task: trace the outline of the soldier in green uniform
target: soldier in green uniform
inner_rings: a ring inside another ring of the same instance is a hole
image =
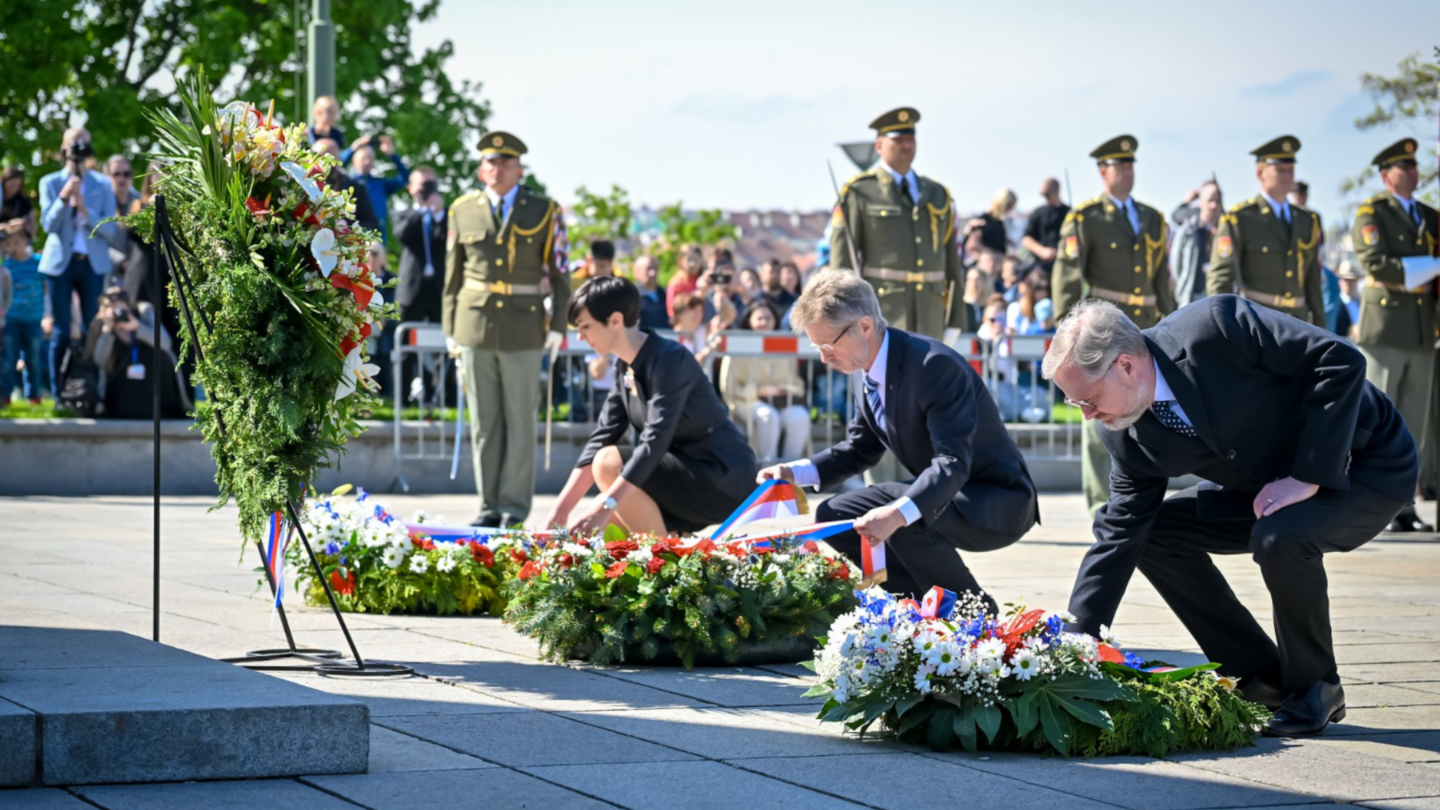
[[[1251,152],[1256,158],[1256,174],[1262,192],[1233,206],[1222,218],[1213,243],[1211,266],[1207,274],[1207,295],[1233,293],[1322,327],[1326,324],[1319,254],[1323,230],[1317,214],[1290,202],[1286,199],[1295,186],[1294,166],[1301,141],[1287,134],[1266,143]]]
[[[1122,135],[1105,142],[1089,154],[1096,160],[1105,193],[1077,205],[1063,220],[1052,285],[1057,320],[1064,317],[1070,307],[1089,296],[1114,302],[1143,329],[1152,326],[1176,308],[1168,264],[1168,227],[1161,212],[1132,198],[1137,141],[1132,135]],[[1095,421],[1086,421],[1082,427],[1082,482],[1088,508],[1093,513],[1109,499],[1110,458],[1100,440]]]
[[[461,360],[464,390],[469,407],[474,472],[481,510],[476,526],[508,526],[524,521],[529,513],[535,482],[536,431],[543,351],[564,341],[564,321],[570,290],[564,257],[567,248],[563,213],[558,204],[520,184],[523,171],[519,158],[528,151],[522,140],[506,132],[490,132],[481,137],[479,178],[486,188],[461,196],[450,208],[442,318],[448,343]],[[547,314],[545,297],[552,296],[552,310],[559,318]]]
[[[884,113],[869,125],[877,132],[876,147],[880,159],[871,169],[848,180],[841,189],[833,217],[830,262],[833,267],[859,270],[876,290],[884,317],[894,327],[942,339],[947,329],[961,330],[965,314],[962,303],[964,274],[957,248],[953,200],[944,185],[918,174],[911,168],[916,152],[915,127],[921,116],[914,108],[903,107]]]
[[[1393,400],[1420,448],[1422,487],[1435,476],[1434,446],[1436,425],[1427,425],[1431,404],[1437,334],[1437,282],[1434,278],[1414,287],[1406,287],[1403,257],[1436,255],[1437,210],[1413,198],[1418,182],[1415,139],[1405,138],[1379,153],[1373,161],[1387,190],[1369,198],[1357,209],[1351,237],[1358,262],[1367,276],[1362,288],[1357,343],[1367,361],[1367,379]],[[1411,505],[1391,523],[1391,531],[1430,531]]]

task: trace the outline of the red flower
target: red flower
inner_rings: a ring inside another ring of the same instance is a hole
[[[562,568],[567,568],[573,565],[574,561],[573,556],[568,553],[563,553],[558,557],[557,561]]]
[[[840,581],[849,581],[851,577],[849,566],[842,562],[838,561],[832,561],[833,567],[828,576],[829,579]]]
[[[333,590],[337,593],[344,595],[352,595],[355,591],[357,580],[352,570],[347,575],[344,579],[340,576],[339,569],[334,569],[330,575],[330,583]]]
[[[819,553],[819,547],[817,543],[813,541],[807,541],[802,544],[802,549],[808,553]]]
[[[758,555],[762,555],[774,553],[774,548],[771,546],[754,546],[749,549],[750,552]]]
[[[525,563],[518,575],[518,579],[523,581],[537,576],[542,572],[543,568],[539,562],[531,560]]]
[[[621,561],[617,561],[607,568],[605,574],[607,578],[617,578],[625,574],[628,567],[628,563]]]
[[[606,551],[613,557],[618,560],[624,560],[631,553],[638,550],[639,546],[638,542],[631,540],[624,540],[605,543]]]
[[[265,203],[252,196],[246,199],[245,204],[252,214],[258,217],[263,217],[271,213],[268,207],[268,199]]]
[[[488,569],[494,567],[495,559],[494,552],[487,546],[477,541],[471,541],[470,544],[472,554],[476,561]]]
[[[586,548],[589,548],[591,544],[589,539],[583,538],[578,538],[575,542],[579,545]]]
[[[302,202],[293,210],[292,215],[296,220],[318,228],[322,224],[307,204]]]
[[[1119,663],[1124,663],[1124,656],[1119,650],[1107,643],[1101,643],[1097,645],[1098,657],[1101,662]]]
[[[669,561],[661,556],[653,556],[646,565],[646,571],[650,574],[658,574]]]
[[[412,544],[417,547],[423,550],[428,551],[434,550],[435,546],[433,541],[423,536],[412,536]]]
[[[674,548],[673,552],[679,556],[684,557],[696,553],[708,558],[711,554],[717,550],[716,544],[712,541],[708,539],[703,539],[693,546],[688,548]]]
[[[742,544],[737,542],[734,542],[727,544],[726,549],[731,555],[738,557],[743,557],[747,556],[749,550]]]
[[[528,554],[522,549],[512,548],[508,551],[513,562],[517,564],[525,564],[528,560]]]

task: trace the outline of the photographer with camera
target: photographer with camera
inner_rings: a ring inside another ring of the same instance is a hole
[[[401,247],[398,282],[394,294],[399,310],[399,322],[441,323],[444,270],[446,258],[447,213],[444,199],[438,189],[437,175],[430,166],[419,166],[409,173],[408,191],[411,203],[410,207],[396,211],[394,217],[395,236]],[[413,399],[422,399],[428,383],[414,384],[421,379],[415,370],[416,356],[406,357],[401,380],[407,380]],[[388,322],[386,331],[393,333],[394,322]]]
[[[155,341],[155,311],[146,301],[132,306],[121,287],[107,288],[101,300],[97,318],[91,323],[86,337],[84,358],[96,372],[96,398],[105,405],[104,415],[113,418],[153,418],[153,391],[150,377]],[[182,418],[191,407],[186,390],[174,370],[176,365],[171,337],[162,325],[159,329],[161,358],[158,365],[161,376],[161,416],[167,418]]]
[[[65,167],[42,178],[40,185],[41,223],[47,234],[41,257],[40,271],[49,277],[51,310],[54,321],[50,342],[48,364],[57,391],[64,385],[57,373],[68,344],[71,327],[72,298],[78,296],[82,322],[87,323],[95,319],[100,293],[112,266],[108,249],[115,227],[114,223],[99,224],[116,215],[116,203],[110,180],[105,175],[87,168],[93,151],[90,135],[83,127],[72,127],[63,134],[61,153]]]

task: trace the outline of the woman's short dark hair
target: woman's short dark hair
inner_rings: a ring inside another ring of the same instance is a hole
[[[750,329],[750,319],[758,311],[767,311],[771,315],[773,323],[772,329],[778,329],[781,317],[776,307],[763,297],[753,302],[746,308],[738,322],[742,328]]]
[[[607,322],[613,313],[621,312],[624,326],[633,327],[638,323],[640,304],[638,288],[628,279],[622,277],[604,276],[592,278],[584,282],[571,298],[568,306],[567,317],[569,323],[574,326],[582,312],[588,312],[592,318],[602,323]]]
[[[616,253],[616,249],[614,243],[610,241],[601,239],[597,239],[590,243],[590,254],[592,259],[609,261],[614,260]]]

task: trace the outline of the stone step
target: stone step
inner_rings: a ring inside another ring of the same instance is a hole
[[[35,608],[0,602],[0,693],[0,785],[65,785],[253,778],[365,772],[369,748],[369,709],[365,704],[120,632],[87,625],[71,616],[35,616]]]

